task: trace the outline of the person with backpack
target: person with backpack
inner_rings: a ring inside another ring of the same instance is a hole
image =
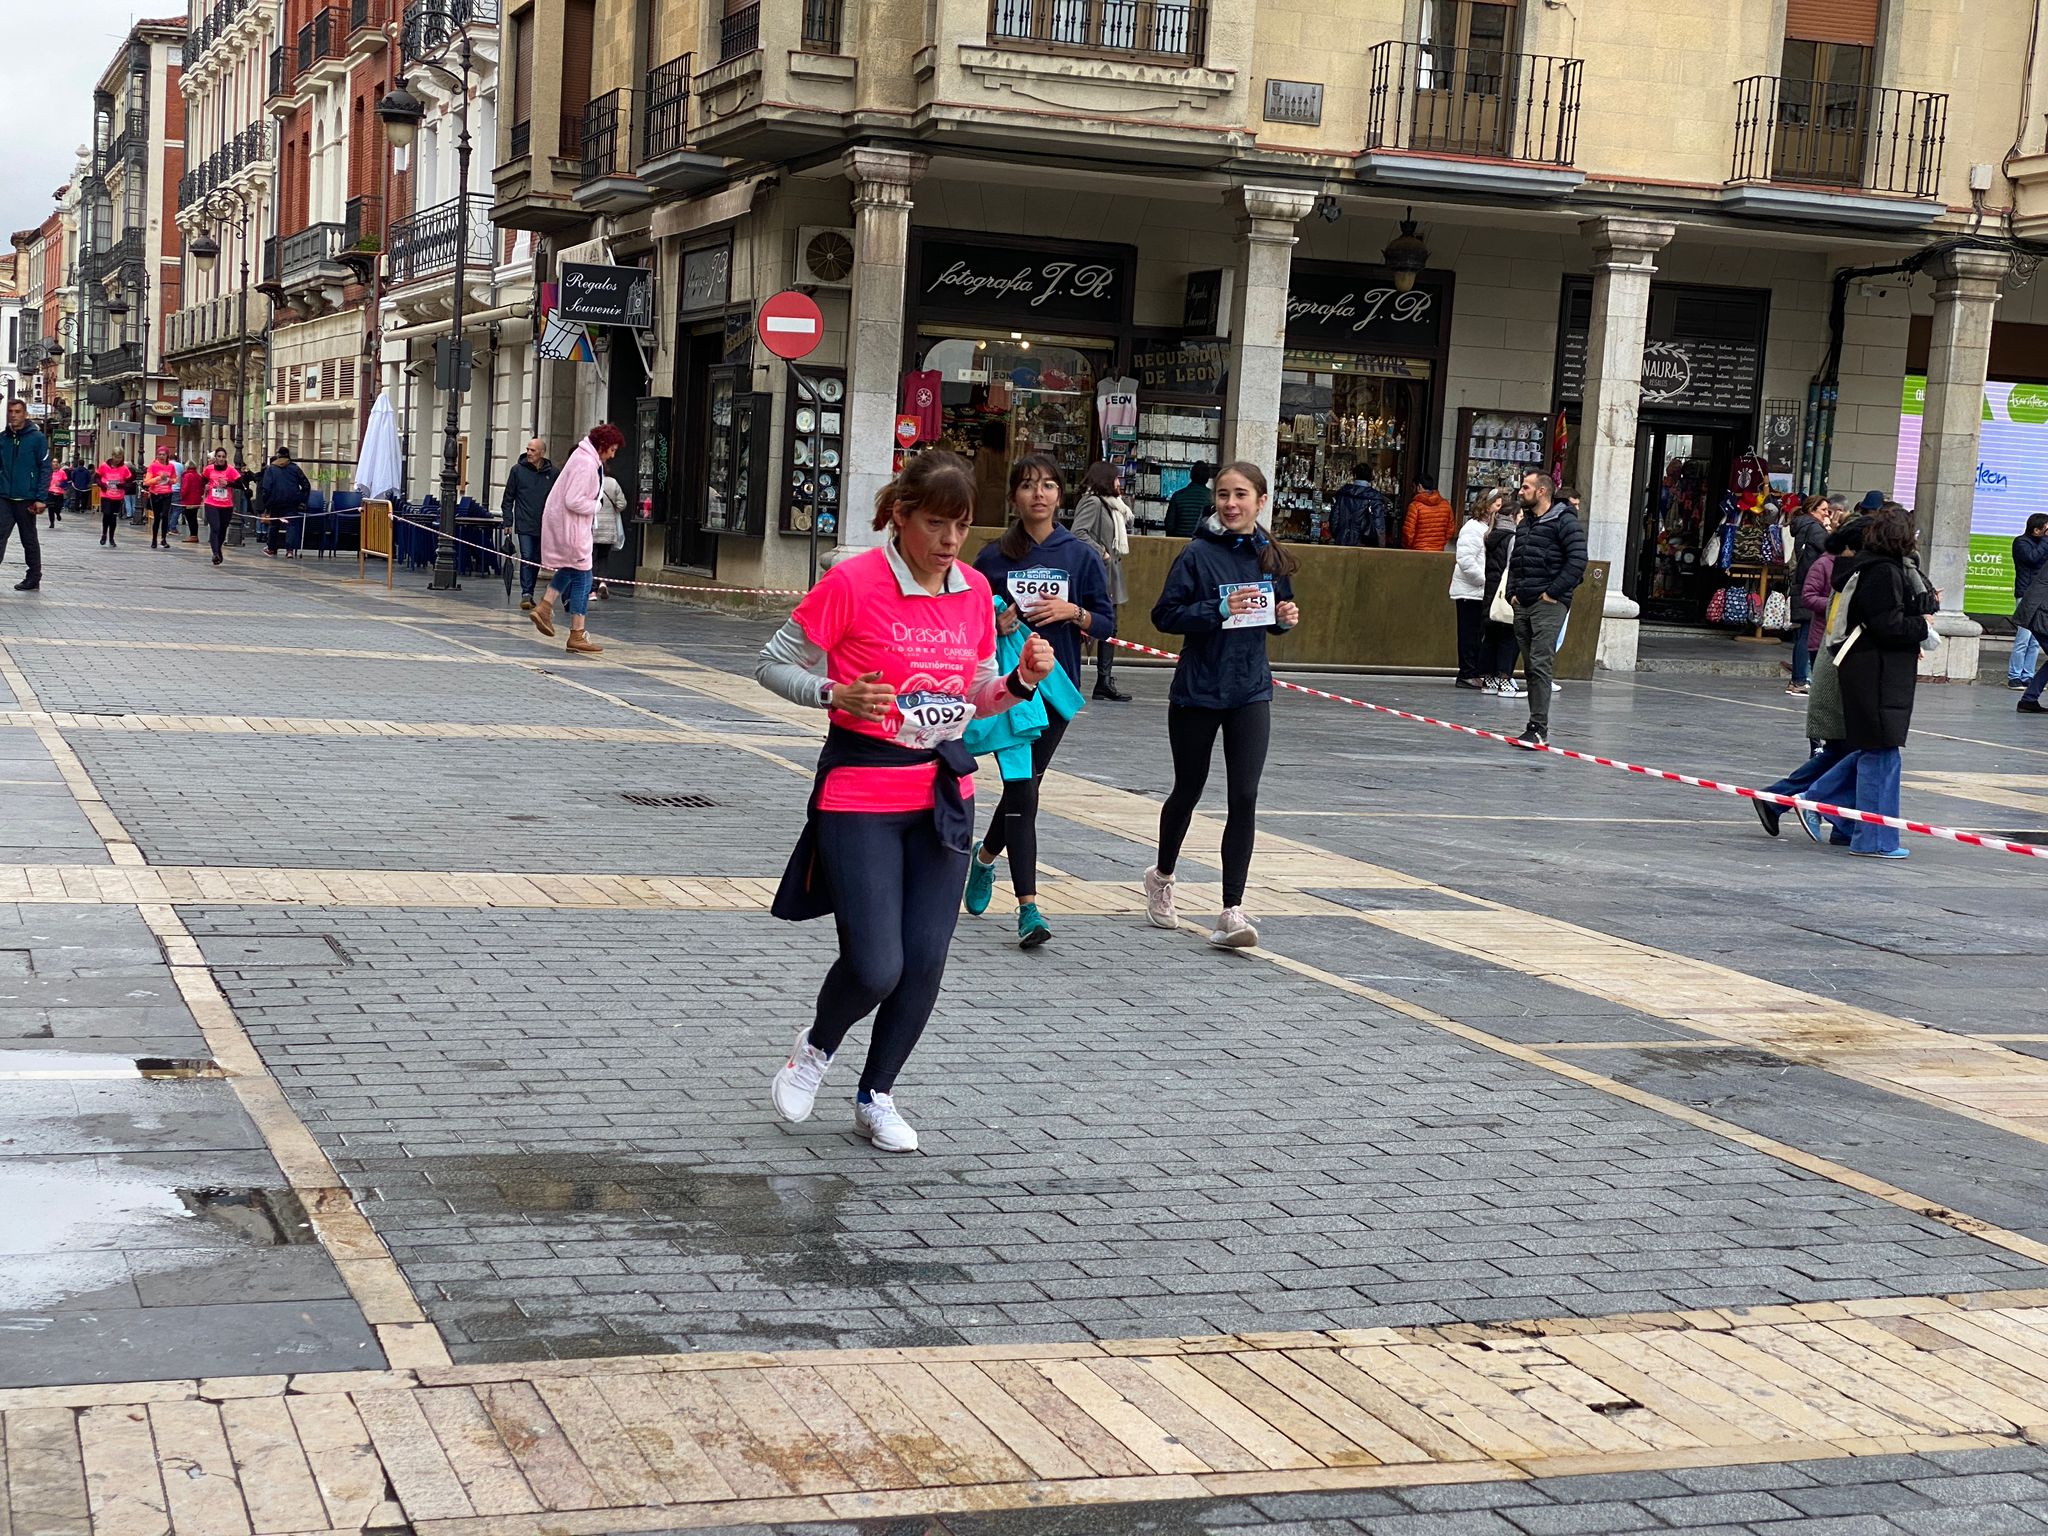
[[[985,913],[992,899],[995,860],[1007,851],[1018,908],[1017,929],[1019,947],[1034,948],[1051,939],[1052,931],[1037,905],[1037,821],[1042,780],[1071,722],[1084,706],[1080,690],[1082,639],[1104,642],[1115,632],[1115,613],[1098,549],[1059,524],[1057,515],[1063,491],[1057,462],[1049,454],[1031,453],[1019,458],[1009,476],[1010,523],[1000,539],[981,548],[973,566],[1010,608],[1006,625],[998,618],[999,632],[1013,633],[1020,620],[1050,643],[1058,666],[1038,690],[1046,721],[1030,746],[1028,776],[1014,779],[1005,771],[1002,798],[969,864],[964,901],[970,915]]]
[[[1224,743],[1227,814],[1222,840],[1222,911],[1208,938],[1212,945],[1225,948],[1255,947],[1259,933],[1242,908],[1254,845],[1258,790],[1270,740],[1273,681],[1267,653],[1269,633],[1291,630],[1300,619],[1290,582],[1299,563],[1260,523],[1270,498],[1264,473],[1255,465],[1240,460],[1225,467],[1215,481],[1215,509],[1176,559],[1152,612],[1155,630],[1185,637],[1170,689],[1167,728],[1173,767],[1173,785],[1161,812],[1157,857],[1143,878],[1148,920],[1162,929],[1178,927],[1174,874],[1179,853],[1207,780],[1218,735]]]
[[[1348,547],[1384,547],[1387,542],[1389,511],[1386,499],[1372,483],[1370,466],[1360,463],[1353,466],[1350,479],[1337,490],[1332,502],[1331,537],[1335,544]]]

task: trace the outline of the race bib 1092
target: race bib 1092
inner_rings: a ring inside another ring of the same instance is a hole
[[[901,718],[894,738],[901,746],[920,751],[932,750],[943,742],[961,738],[976,715],[975,706],[962,696],[935,692],[904,692],[897,695],[896,708]]]

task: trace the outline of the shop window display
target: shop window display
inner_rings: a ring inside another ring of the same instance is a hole
[[[1330,538],[1334,495],[1351,477],[1354,465],[1366,465],[1374,488],[1397,504],[1416,473],[1414,454],[1419,445],[1430,364],[1421,360],[1384,360],[1380,366],[1400,369],[1400,376],[1364,371],[1353,358],[1308,358],[1291,352],[1283,375],[1273,516],[1278,538],[1326,543]]]
[[[1096,455],[1096,383],[1111,372],[1113,345],[1071,338],[954,331],[921,337],[920,371],[938,376],[941,402],[940,434],[935,444],[962,455],[974,467],[978,486],[976,522],[998,527],[1006,520],[1008,475],[1017,458],[1037,451],[1053,456],[1071,493]]]

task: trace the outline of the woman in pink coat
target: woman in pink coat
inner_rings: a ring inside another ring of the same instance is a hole
[[[597,425],[576,448],[558,476],[545,503],[541,533],[541,564],[555,571],[549,587],[530,617],[543,635],[554,636],[553,601],[559,592],[570,617],[571,631],[565,646],[570,653],[597,654],[603,649],[586,635],[586,613],[593,586],[592,555],[594,522],[600,503],[605,466],[623,445],[623,433],[609,423]]]

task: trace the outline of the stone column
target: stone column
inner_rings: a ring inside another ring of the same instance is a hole
[[[850,299],[846,428],[847,459],[843,479],[838,540],[844,545],[867,546],[881,538],[870,526],[874,498],[892,477],[895,417],[899,400],[912,187],[930,163],[925,155],[883,148],[856,148],[845,154],[844,171],[855,186],[852,199],[856,253]]]
[[[1232,295],[1230,372],[1225,455],[1257,464],[1271,474],[1275,465],[1291,263],[1297,223],[1313,209],[1316,199],[1310,192],[1243,186],[1236,194],[1241,211],[1237,233],[1242,250]]]
[[[1927,268],[1936,281],[1917,481],[1911,490],[1921,530],[1923,564],[1930,579],[1943,594],[1943,609],[1929,621],[1942,642],[1938,651],[1922,654],[1921,675],[1975,683],[1982,628],[1963,613],[1972,510],[1976,483],[1983,392],[1998,289],[2011,264],[2005,252],[1959,248],[1934,259]],[[1909,488],[1897,487],[1895,494],[1905,496]]]
[[[1655,256],[1674,236],[1676,227],[1668,222],[1610,216],[1583,221],[1581,231],[1594,246],[1592,310],[1587,344],[1581,426],[1585,447],[1580,460],[1589,560],[1608,562],[1609,571],[1602,611],[1597,666],[1613,671],[1636,669],[1639,607],[1623,591],[1622,577],[1631,527],[1642,368]]]

